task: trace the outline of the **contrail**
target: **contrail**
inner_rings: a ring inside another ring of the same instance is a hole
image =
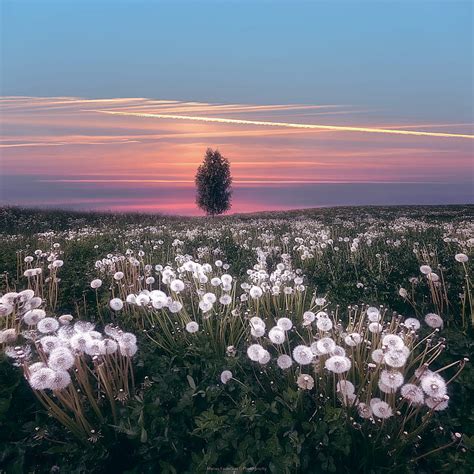
[[[306,129],[353,132],[366,133],[373,133],[398,135],[421,136],[453,138],[462,138],[473,139],[474,135],[464,134],[434,132],[407,130],[346,126],[326,125],[263,121],[246,120],[226,118],[178,115],[144,113],[134,112],[126,112],[102,110],[89,110],[91,111],[105,114],[142,117],[149,118],[166,119],[187,120],[231,124],[266,126]]]

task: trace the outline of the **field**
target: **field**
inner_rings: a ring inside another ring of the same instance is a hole
[[[2,272],[0,314],[0,472],[126,473],[273,472],[278,473],[361,472],[474,473],[474,374],[469,358],[473,352],[472,251],[474,247],[474,206],[441,206],[433,207],[336,208],[211,218],[193,218],[44,211],[0,208],[0,268]]]

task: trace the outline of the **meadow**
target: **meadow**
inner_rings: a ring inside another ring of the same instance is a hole
[[[474,206],[460,206],[335,208],[198,218],[34,210],[14,208],[0,208],[0,381],[0,472],[67,473],[169,473],[232,472],[315,473],[325,472],[474,473],[474,373],[472,365],[474,319],[471,257],[474,246]]]

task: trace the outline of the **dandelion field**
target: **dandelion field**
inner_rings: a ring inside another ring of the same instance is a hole
[[[287,473],[352,472],[474,473],[474,373],[472,365],[474,319],[471,257],[474,246],[473,206],[436,206],[430,207],[337,208],[209,218],[196,218],[0,209],[0,350],[0,472],[59,472],[196,473],[217,470]]]

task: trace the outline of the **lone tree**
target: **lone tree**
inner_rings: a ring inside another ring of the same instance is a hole
[[[214,216],[227,211],[231,208],[232,180],[229,161],[221,155],[219,151],[208,148],[205,155],[203,163],[199,167],[196,174],[195,181],[197,189],[196,204],[209,215]]]

